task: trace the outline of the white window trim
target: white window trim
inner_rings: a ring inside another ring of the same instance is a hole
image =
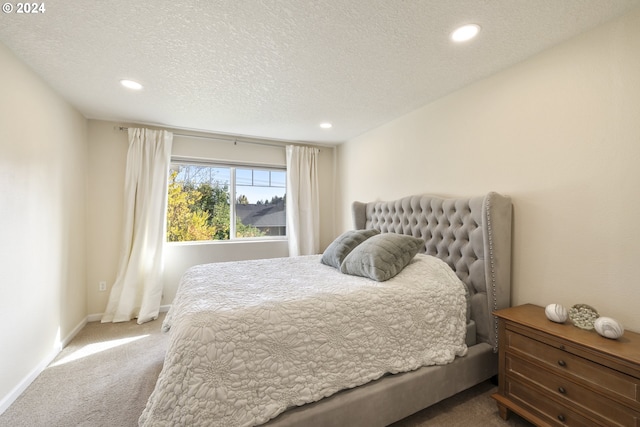
[[[172,156],[170,164],[179,164],[196,165],[212,167],[230,168],[230,180],[229,184],[230,200],[230,215],[231,219],[230,228],[230,238],[227,240],[199,240],[193,241],[171,242],[165,241],[165,244],[174,245],[209,244],[224,244],[248,242],[288,241],[288,230],[284,236],[243,237],[236,237],[235,209],[236,192],[235,187],[236,169],[240,168],[270,170],[286,173],[286,166],[282,166],[252,162],[241,162],[219,161],[210,159],[180,156]]]

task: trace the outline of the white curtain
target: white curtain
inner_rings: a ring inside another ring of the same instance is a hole
[[[162,292],[162,259],[166,230],[166,220],[167,186],[173,136],[171,132],[128,128],[129,142],[125,182],[123,246],[116,280],[112,288],[105,313],[102,318],[102,322],[121,322],[137,318],[139,324],[158,318]]]
[[[319,149],[310,147],[288,145],[286,149],[287,167],[287,186],[286,203],[287,231],[289,246],[289,256],[317,254],[319,250],[319,199],[318,176],[318,163]]]

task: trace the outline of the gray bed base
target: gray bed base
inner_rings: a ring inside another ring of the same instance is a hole
[[[381,231],[413,235],[424,239],[426,243],[423,252],[440,258],[447,262],[471,291],[471,318],[476,322],[477,344],[470,347],[466,356],[456,358],[451,364],[424,367],[415,371],[385,376],[362,386],[340,392],[317,402],[288,410],[264,425],[281,427],[288,426],[323,427],[336,426],[386,426],[488,379],[497,374],[497,320],[490,312],[510,306],[511,232],[512,210],[510,198],[493,192],[481,197],[448,199],[425,195],[408,197],[392,202],[353,203],[353,216],[355,229],[376,228]]]

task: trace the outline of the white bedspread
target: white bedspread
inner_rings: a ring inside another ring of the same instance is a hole
[[[426,365],[450,363],[457,356],[466,355],[466,288],[444,262],[434,257],[419,255],[397,276],[383,283],[342,274],[335,269],[320,263],[320,256],[311,256],[201,265],[189,269],[183,277],[176,297],[163,325],[164,330],[170,330],[170,343],[161,374],[139,422],[140,426],[250,426],[262,424],[290,407],[315,401],[343,389],[362,385],[385,374],[413,370]]]

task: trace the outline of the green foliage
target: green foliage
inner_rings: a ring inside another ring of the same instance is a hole
[[[230,226],[231,222],[230,218],[229,191],[228,186],[212,185],[209,183],[202,183],[197,188],[189,191],[197,191],[201,193],[202,197],[199,202],[197,208],[209,214],[208,221],[208,225],[214,228],[215,231],[208,240],[228,240],[230,237]]]
[[[229,240],[231,219],[229,189],[227,185],[220,185],[216,183],[201,183],[196,186],[192,183],[183,183],[175,180],[179,172],[172,171],[169,178],[167,221],[167,242],[209,240]],[[236,237],[258,237],[266,234],[254,226],[241,224],[240,218],[236,218]],[[247,203],[246,197],[241,195],[243,201]]]
[[[279,204],[281,203],[286,205],[286,195],[282,197],[276,195],[272,197],[270,201],[268,200],[259,200],[255,203],[258,205],[270,205],[268,204],[274,205]]]
[[[252,225],[245,225],[241,222],[240,218],[236,217],[236,237],[260,237],[266,234],[260,230]]]
[[[180,241],[209,240],[216,230],[208,224],[209,214],[205,211],[197,207],[202,198],[202,194],[198,191],[186,191],[181,183],[175,181],[178,172],[173,171],[170,175],[169,179],[167,217],[167,241],[173,242]]]

